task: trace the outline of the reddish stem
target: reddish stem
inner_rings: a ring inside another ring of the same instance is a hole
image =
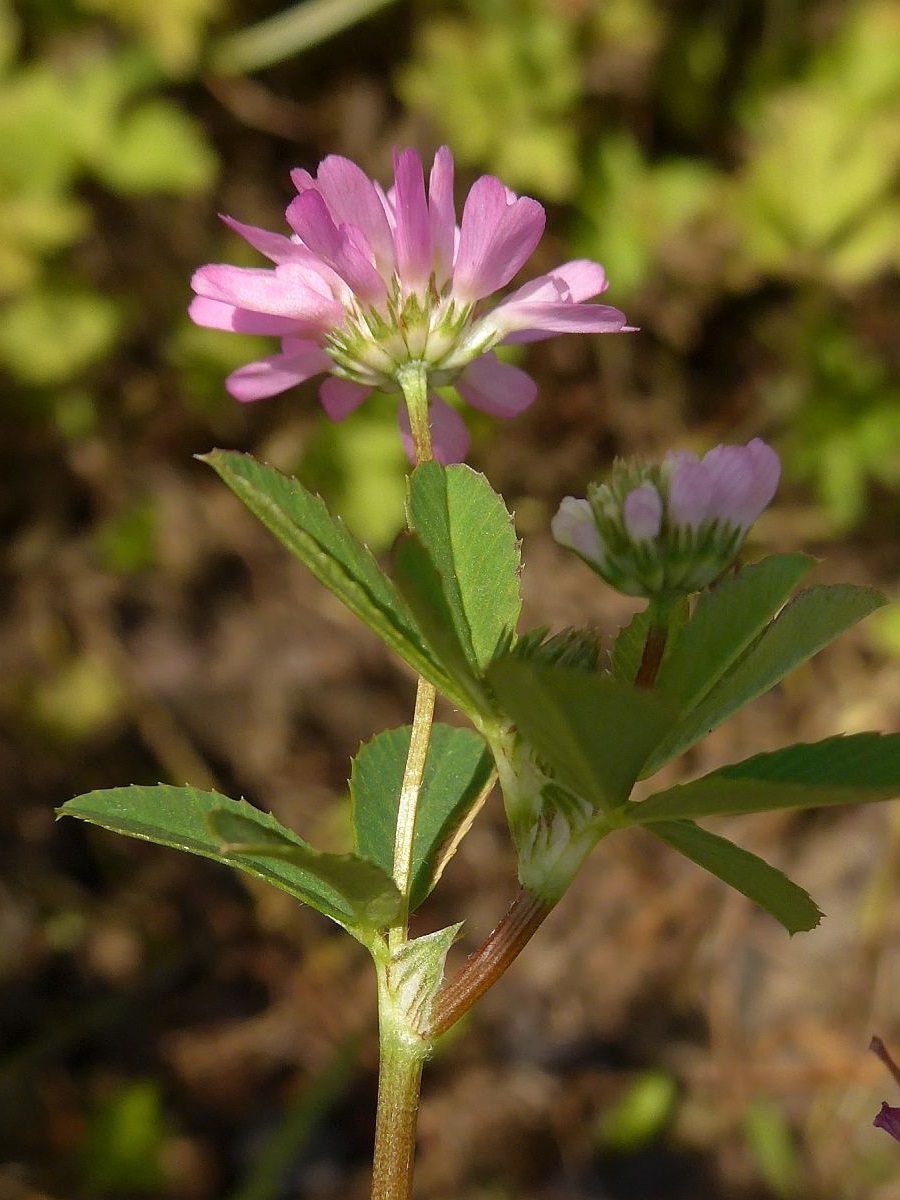
[[[650,688],[654,685],[659,668],[661,664],[667,641],[668,631],[666,627],[651,625],[648,631],[639,668],[635,680],[635,686],[643,688]]]
[[[524,889],[519,889],[506,914],[481,946],[471,954],[462,968],[442,986],[435,999],[430,1027],[427,1034],[429,1041],[446,1032],[500,977],[513,962],[551,910],[552,906],[540,900]]]

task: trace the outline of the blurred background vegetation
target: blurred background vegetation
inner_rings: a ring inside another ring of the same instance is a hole
[[[266,349],[263,340],[196,329],[185,318],[191,269],[207,261],[257,262],[216,219],[216,212],[281,230],[291,167],[343,152],[386,181],[392,145],[452,146],[463,183],[488,170],[548,206],[548,230],[533,270],[579,255],[599,259],[638,336],[542,342],[526,358],[542,389],[534,409],[507,427],[473,417],[473,458],[514,506],[526,542],[528,616],[557,625],[590,619],[607,633],[628,614],[547,542],[548,520],[563,493],[580,491],[614,456],[764,436],[784,455],[786,481],[761,543],[822,552],[832,574],[897,591],[900,498],[900,8],[890,0],[322,0],[279,9],[269,0],[0,0],[0,664],[0,1199],[364,1197],[374,1092],[374,1003],[364,961],[319,919],[174,854],[52,820],[53,806],[88,788],[162,779],[245,794],[322,844],[342,845],[347,757],[378,728],[408,720],[412,685],[190,458],[214,444],[246,448],[320,489],[372,546],[386,553],[400,525],[404,474],[391,403],[373,402],[337,428],[319,414],[314,386],[244,409],[224,395],[223,375]],[[900,1193],[898,1148],[868,1125],[890,1083],[864,1055],[871,1028],[900,1042],[899,822],[878,812],[771,817],[740,825],[745,843],[792,868],[830,914],[821,931],[791,944],[740,903],[638,841],[605,849],[530,951],[431,1070],[423,1100],[420,1196],[435,1200],[676,1199],[896,1200]],[[704,751],[723,760],[792,739],[900,722],[900,621],[891,610]],[[466,916],[473,939],[489,930],[512,888],[512,867],[496,805],[469,837],[424,919],[435,924]]]

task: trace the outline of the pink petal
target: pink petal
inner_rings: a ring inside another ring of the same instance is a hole
[[[377,181],[373,181],[378,196],[381,203],[393,238],[396,230],[396,221],[394,209],[394,190],[393,186],[386,192]]]
[[[394,207],[396,219],[395,244],[399,276],[406,290],[422,293],[431,275],[431,235],[428,206],[426,199],[422,163],[416,151],[408,149],[395,156],[394,165],[395,186],[394,191]]]
[[[292,264],[285,264],[272,270],[261,268],[244,268],[215,264],[202,267],[194,273],[191,284],[198,295],[255,312],[293,318],[298,322],[323,331],[341,322],[343,318],[343,307],[312,286],[308,273]]]
[[[432,433],[433,453],[435,460],[443,465],[460,462],[464,460],[469,447],[470,440],[467,428],[461,416],[437,396],[432,393],[429,397],[429,425]],[[404,450],[410,462],[416,462],[408,415],[405,403],[401,398],[398,409],[398,418]]]
[[[303,168],[293,168],[290,172],[290,177],[298,193],[301,193],[311,187],[316,187],[315,180],[311,173]]]
[[[344,225],[337,227],[319,190],[310,188],[293,200],[286,211],[286,219],[306,245],[346,282],[356,295],[365,302],[377,304],[385,299],[385,283],[370,259],[371,249],[360,230]]]
[[[330,294],[341,299],[349,298],[350,292],[343,280],[316,255],[299,241],[249,225],[245,225],[231,218],[222,216],[223,221],[258,250],[277,264],[291,264],[304,267],[308,273],[307,279],[310,284],[326,295]],[[321,285],[316,285],[320,279]]]
[[[448,147],[442,145],[435,155],[429,181],[429,214],[431,234],[433,267],[439,289],[451,275],[455,246],[456,224],[453,192],[454,166],[452,155]]]
[[[372,249],[376,266],[382,275],[389,276],[395,271],[394,240],[376,187],[357,164],[344,157],[333,155],[325,158],[319,165],[316,182],[337,225],[346,224],[357,226]]]
[[[293,260],[304,252],[297,242],[284,235],[240,222],[226,215],[220,214],[220,218],[226,225],[269,259],[277,263]]]
[[[510,418],[519,414],[533,402],[537,394],[537,385],[525,371],[501,361],[492,353],[486,353],[469,364],[455,383],[456,389],[467,404],[499,418]]]
[[[655,487],[649,484],[643,484],[631,490],[624,499],[622,510],[623,523],[628,536],[635,541],[642,541],[657,538],[662,524],[662,501]]]
[[[597,296],[607,289],[608,283],[602,266],[589,260],[571,260],[530,281],[503,299],[505,304],[526,301],[533,303],[554,302],[579,303]]]
[[[188,315],[197,325],[208,328],[258,335],[286,336],[298,333],[298,323],[294,318],[281,317],[248,311],[223,302],[195,295],[188,309]]]
[[[539,340],[557,333],[601,333],[629,331],[625,315],[618,309],[606,305],[562,302],[552,303],[513,302],[503,301],[487,317],[493,325],[504,333],[504,342],[519,343]]]
[[[372,388],[350,381],[344,380],[330,375],[319,387],[319,400],[327,416],[333,421],[338,422],[344,419],[362,404],[371,393]]]
[[[703,457],[702,464],[708,475],[713,492],[709,515],[746,528],[754,522],[773,497],[780,477],[780,461],[774,451],[757,437],[745,446],[717,446]]]
[[[526,196],[509,202],[507,190],[500,181],[490,176],[484,176],[475,182],[465,201],[460,230],[459,246],[453,274],[453,291],[464,302],[470,302],[491,294],[510,280],[529,257],[539,240],[544,228],[545,216],[542,206]]]
[[[290,352],[277,354],[246,365],[231,373],[225,381],[226,390],[238,401],[247,402],[266,398],[281,393],[315,375],[327,370],[331,364],[326,355],[313,343],[293,341]]]
[[[669,481],[667,495],[667,516],[672,525],[696,529],[705,521],[715,515],[711,510],[713,491],[712,481],[705,467],[694,455],[687,452],[667,454],[666,462],[672,465],[666,468],[669,472]]]

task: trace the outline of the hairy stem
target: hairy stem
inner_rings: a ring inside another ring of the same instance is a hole
[[[390,932],[389,946],[394,949],[406,939],[408,920],[413,848],[418,803],[430,739],[436,694],[433,686],[420,677],[418,681],[409,749],[400,793],[394,849],[393,876],[403,899],[402,910]]]
[[[422,1070],[428,1044],[409,1025],[406,1013],[398,1013],[391,987],[389,964],[379,965],[379,1078],[371,1200],[407,1200],[411,1197],[418,1104]],[[419,677],[407,760],[400,792],[394,844],[393,876],[402,898],[401,911],[388,933],[388,949],[393,955],[407,943],[414,840],[419,801],[432,728],[436,694],[433,685]],[[396,374],[407,407],[416,466],[433,459],[428,407],[428,376],[424,362],[409,362]]]
[[[473,952],[458,973],[444,984],[435,998],[428,1036],[434,1039],[447,1031],[504,973],[528,942],[553,907],[524,889],[520,889],[505,915],[481,946]]]
[[[415,460],[416,464],[433,460],[433,452],[429,417],[427,368],[423,362],[411,361],[398,368],[396,379],[402,390],[409,418]]]
[[[407,935],[413,847],[418,804],[432,727],[435,701],[435,688],[421,677],[418,682],[409,750],[400,794],[394,847],[393,876],[403,899],[402,911],[389,933],[389,947],[394,950],[405,941]],[[409,415],[416,465],[432,459],[431,435],[428,417],[428,375],[425,363],[412,361],[398,370],[397,379],[402,391]]]
[[[422,1070],[428,1045],[399,1020],[389,988],[389,968],[383,966],[379,971],[379,1030],[380,1046],[379,1079],[371,1196],[372,1200],[409,1200],[412,1188],[418,1104]]]

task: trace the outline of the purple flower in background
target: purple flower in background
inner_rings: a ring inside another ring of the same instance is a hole
[[[890,1106],[886,1102],[882,1102],[881,1108],[872,1123],[875,1127],[883,1129],[896,1140],[900,1141],[900,1108]]]
[[[453,193],[454,168],[450,151],[444,146],[436,153],[426,189],[422,162],[413,149],[394,154],[394,186],[386,193],[350,160],[332,155],[321,161],[316,176],[297,168],[291,176],[298,193],[285,211],[291,237],[224,219],[229,226],[275,264],[269,269],[212,264],[199,268],[192,280],[195,297],[188,312],[197,324],[213,328],[281,337],[281,352],[239,368],[226,379],[226,388],[240,402],[276,395],[314,376],[327,374],[318,391],[328,417],[341,421],[375,390],[399,392],[398,373],[407,363],[424,363],[432,386],[452,384],[465,403],[502,419],[516,416],[535,400],[536,384],[526,372],[500,361],[491,351],[499,344],[540,340],[556,333],[621,331],[626,328],[624,315],[615,308],[586,302],[607,288],[603,268],[587,260],[571,261],[531,281],[490,308],[486,299],[510,281],[533,252],[544,229],[545,211],[534,199],[514,196],[496,177],[482,176],[470,189],[457,227]],[[429,414],[436,458],[443,462],[461,461],[468,449],[468,435],[460,415],[432,393]],[[410,450],[408,414],[401,401],[399,416],[405,443]]]
[[[758,438],[743,446],[718,446],[699,459],[689,452],[670,452],[661,465],[616,462],[608,482],[590,487],[587,500],[565,497],[551,527],[557,542],[571,549],[616,589],[627,594],[649,597],[698,591],[713,582],[734,560],[749,528],[772,499],[780,476],[778,455]]]
[[[886,1102],[882,1102],[881,1108],[873,1121],[874,1126],[884,1130],[896,1140],[900,1141],[900,1108],[890,1106]],[[869,1048],[888,1069],[896,1082],[900,1084],[900,1070],[891,1056],[880,1037],[872,1036]]]

